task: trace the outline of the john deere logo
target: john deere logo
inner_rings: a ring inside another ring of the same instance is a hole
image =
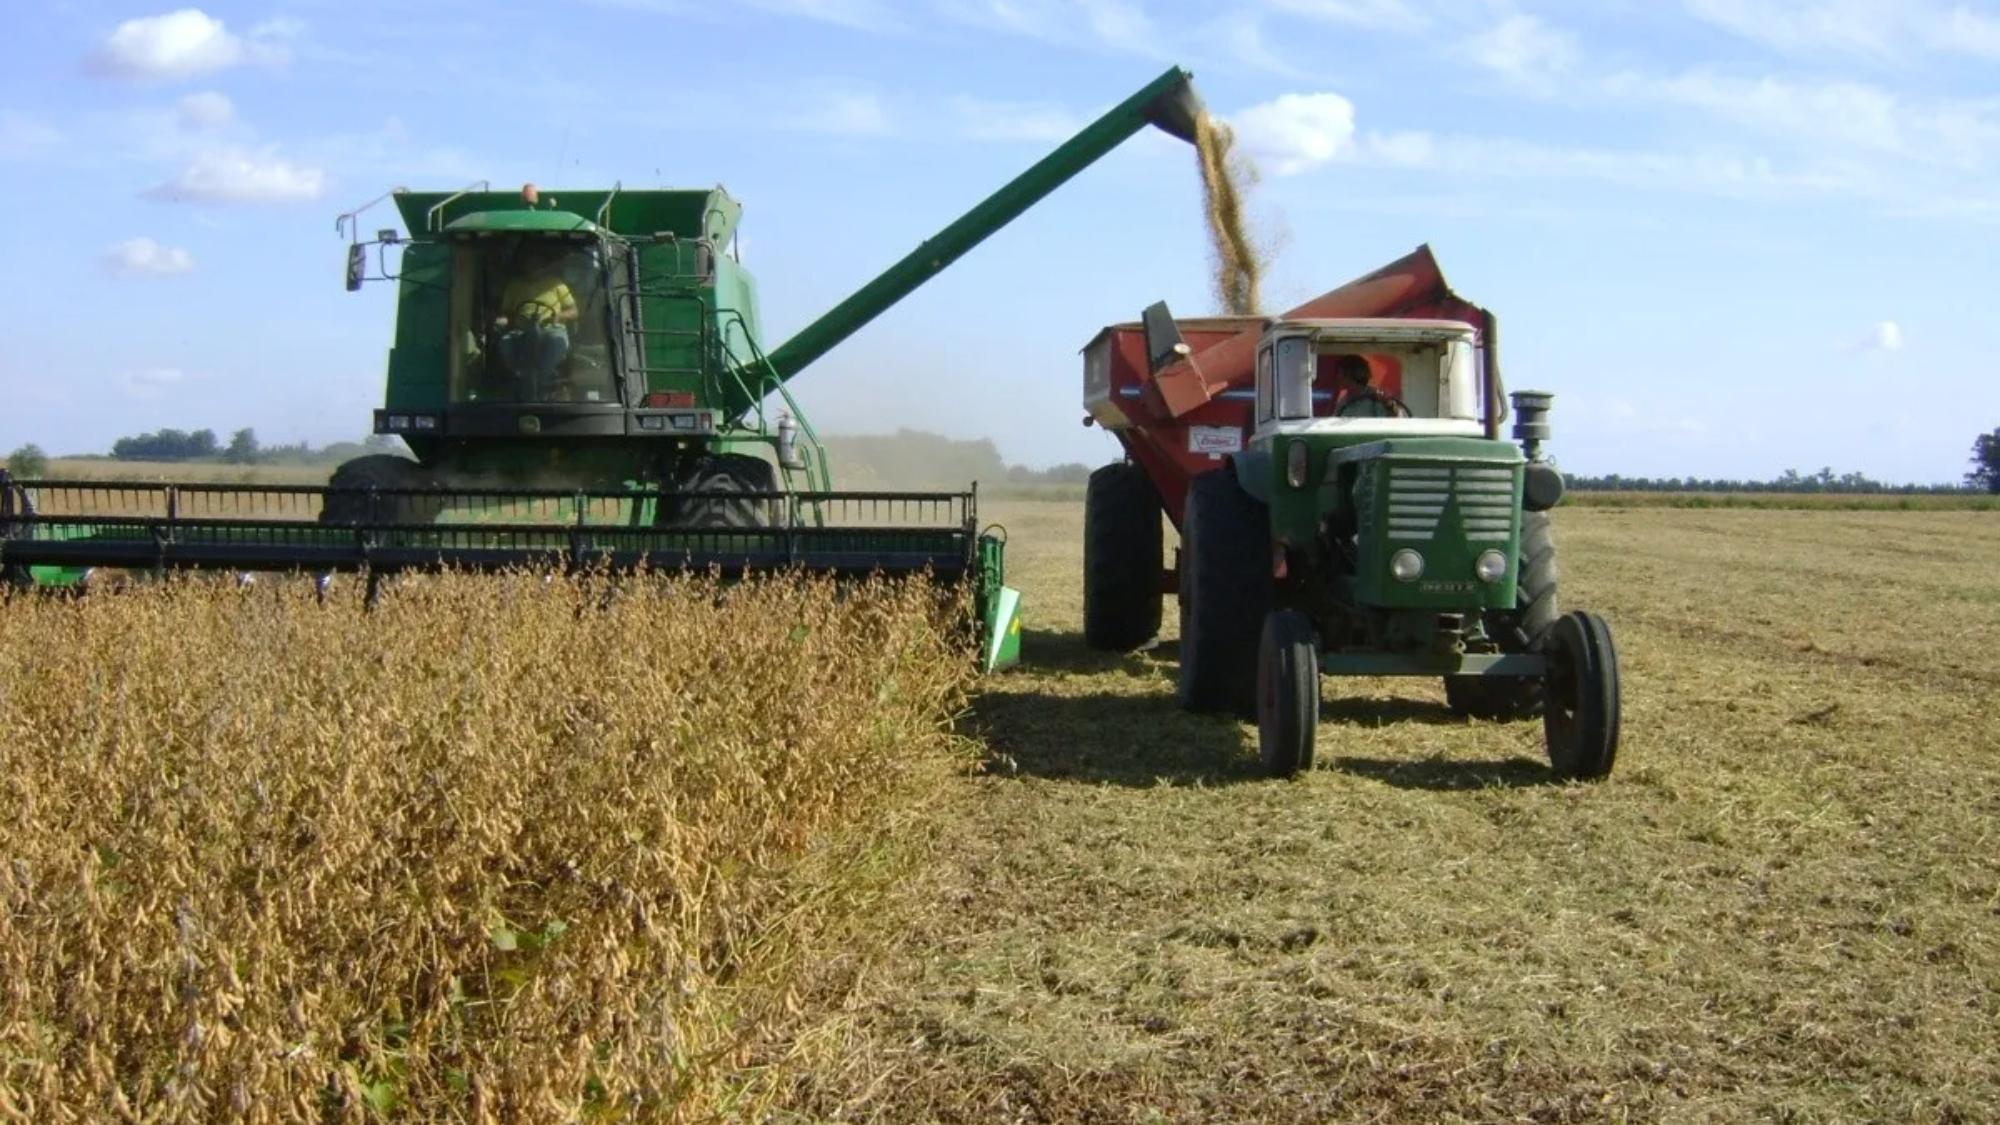
[[[519,421],[519,428],[521,432],[528,434],[535,434],[540,432],[541,424],[538,416],[530,415],[522,415]]]

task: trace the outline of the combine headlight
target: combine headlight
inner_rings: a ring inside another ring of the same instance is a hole
[[[417,431],[437,431],[439,420],[436,415],[414,415],[411,420],[412,428]]]
[[[1497,583],[1505,576],[1507,569],[1507,558],[1501,551],[1489,549],[1481,553],[1475,561],[1475,573],[1480,580],[1489,583]]]
[[[1405,548],[1394,552],[1389,561],[1389,568],[1393,577],[1402,582],[1413,582],[1422,576],[1425,566],[1423,556],[1413,549]]]
[[[1286,481],[1292,488],[1303,488],[1307,480],[1309,453],[1306,443],[1302,441],[1294,441],[1287,447],[1286,464]]]

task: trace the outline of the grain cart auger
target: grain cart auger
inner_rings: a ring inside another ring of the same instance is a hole
[[[1321,674],[1441,676],[1453,711],[1490,718],[1543,717],[1549,760],[1561,778],[1598,778],[1610,773],[1619,737],[1619,668],[1609,628],[1587,611],[1559,614],[1551,510],[1563,494],[1563,477],[1543,455],[1552,395],[1515,392],[1513,444],[1500,438],[1504,409],[1495,317],[1451,293],[1427,247],[1271,320],[1244,316],[1175,321],[1162,303],[1146,310],[1140,321],[1106,328],[1085,350],[1085,404],[1090,419],[1116,435],[1128,458],[1094,472],[1086,494],[1084,611],[1089,644],[1129,651],[1158,632],[1163,592],[1176,591],[1180,616],[1179,698],[1187,709],[1256,716],[1263,765],[1272,775],[1289,776],[1313,764]],[[1164,568],[1161,510],[1180,528],[1182,544],[1172,571]]]
[[[374,432],[401,439],[415,459],[379,453],[341,464],[325,487],[8,481],[0,567],[47,582],[77,581],[91,567],[390,572],[419,567],[499,568],[558,560],[569,566],[719,567],[728,573],[790,567],[847,574],[926,571],[975,584],[987,638],[986,663],[1007,662],[1018,649],[1017,595],[1002,585],[1002,538],[980,533],[973,493],[834,492],[823,450],[785,383],[940,270],[1150,123],[1191,142],[1199,109],[1186,72],[1172,67],[776,348],[764,348],[752,278],[734,251],[741,206],[721,189],[456,191],[389,193],[403,225],[361,240],[359,209],[336,223],[348,235],[347,288],[392,279],[399,303],[383,408],[375,412]]]

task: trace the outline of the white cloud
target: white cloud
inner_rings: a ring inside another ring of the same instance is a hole
[[[234,118],[234,107],[229,98],[219,92],[207,91],[186,95],[179,99],[176,105],[177,122],[183,127],[197,129],[211,128],[227,124]]]
[[[171,276],[192,272],[195,262],[185,249],[164,246],[151,238],[142,236],[121,242],[108,249],[102,258],[105,268],[116,276],[128,278],[147,278]]]
[[[821,104],[792,120],[793,127],[811,132],[847,136],[877,136],[892,132],[889,112],[879,96],[872,93],[852,91],[836,91],[823,96]]]
[[[1836,54],[1891,61],[1922,50],[2000,60],[2000,19],[1959,2],[1945,8],[1933,0],[1683,0],[1685,8],[1697,19],[1741,37],[1787,53],[1804,54]]]
[[[1514,83],[1533,90],[1545,91],[1551,88],[1554,80],[1572,69],[1578,57],[1576,38],[1566,31],[1551,27],[1532,15],[1514,12],[1490,28],[1472,37],[1466,44],[1466,52],[1475,63]]]
[[[1067,139],[1082,129],[1086,123],[1060,106],[1044,103],[995,101],[962,96],[951,98],[947,105],[958,121],[958,133],[973,140],[1059,142]]]
[[[277,203],[318,199],[325,188],[325,172],[320,168],[296,164],[277,156],[271,148],[254,151],[229,146],[200,151],[173,180],[160,184],[147,193],[151,198],[206,203]]]
[[[118,77],[142,79],[179,79],[221,70],[249,61],[282,63],[289,53],[280,40],[294,30],[292,25],[274,22],[259,26],[259,33],[247,39],[231,33],[222,21],[190,7],[158,16],[135,18],[121,23],[99,47],[93,61],[98,72]]]
[[[1348,152],[1353,146],[1355,129],[1353,104],[1339,94],[1323,93],[1286,94],[1231,115],[1229,119],[1242,151],[1277,176],[1289,176],[1322,165]]]
[[[159,367],[143,369],[124,373],[118,376],[118,382],[126,393],[135,398],[150,399],[160,397],[186,380],[186,372],[176,368]]]

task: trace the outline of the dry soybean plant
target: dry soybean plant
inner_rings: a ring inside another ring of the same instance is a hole
[[[785,1057],[780,1037],[805,989],[890,891],[924,797],[965,762],[950,720],[962,704],[972,662],[948,600],[927,584],[770,579],[727,586],[701,577],[560,578],[518,574],[401,579],[370,612],[351,583],[321,605],[307,583],[181,579],[80,599],[0,595],[0,1120],[685,1120],[758,1115],[768,1086],[752,1063]]]

